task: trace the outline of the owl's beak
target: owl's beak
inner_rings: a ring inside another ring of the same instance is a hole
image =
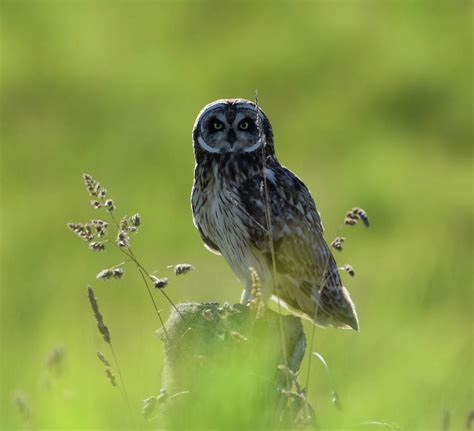
[[[231,146],[232,147],[236,140],[236,134],[234,130],[234,129],[231,128],[228,133],[227,138],[227,140]]]

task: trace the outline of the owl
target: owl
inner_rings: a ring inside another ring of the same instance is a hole
[[[270,297],[295,314],[307,318],[317,325],[358,330],[358,319],[351,297],[342,283],[335,260],[323,236],[323,226],[313,198],[304,183],[288,169],[281,165],[276,157],[272,127],[265,113],[253,102],[242,99],[222,99],[206,105],[197,116],[192,133],[195,161],[194,179],[191,200],[194,223],[205,245],[210,251],[223,256],[235,274],[245,285],[241,298],[242,303],[248,303],[252,298],[252,285],[251,268],[257,272],[262,285],[262,295],[267,301]]]

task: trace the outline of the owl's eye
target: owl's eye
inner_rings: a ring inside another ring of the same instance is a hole
[[[214,131],[219,131],[223,129],[224,128],[224,124],[220,121],[218,120],[214,120],[211,125],[211,129]]]
[[[240,130],[248,130],[250,125],[248,120],[242,120],[239,124],[238,126]]]

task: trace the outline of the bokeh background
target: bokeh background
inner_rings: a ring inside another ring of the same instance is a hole
[[[314,195],[325,222],[327,241],[339,233],[347,238],[344,251],[336,256],[340,264],[352,263],[357,277],[345,280],[359,311],[361,333],[316,329],[314,349],[327,358],[344,408],[336,411],[330,400],[331,386],[320,363],[313,362],[309,396],[323,428],[377,427],[361,423],[380,421],[407,429],[436,429],[449,419],[450,429],[463,428],[473,404],[472,189],[472,3],[467,1],[405,2],[255,2],[73,1],[1,1],[1,249],[1,429],[116,429],[126,426],[126,409],[117,390],[109,385],[94,352],[108,350],[96,330],[86,297],[86,284],[94,286],[113,339],[136,419],[142,428],[156,428],[160,423],[139,420],[143,398],[159,393],[163,346],[154,333],[159,324],[138,275],[130,270],[122,281],[98,282],[94,274],[122,258],[111,250],[103,254],[93,253],[65,227],[67,221],[85,221],[95,217],[80,176],[88,171],[106,186],[122,214],[140,213],[145,223],[132,243],[143,262],[171,279],[167,292],[176,301],[238,301],[241,287],[223,259],[206,252],[192,224],[189,199],[193,173],[191,127],[201,107],[214,99],[229,97],[253,98],[258,89],[261,105],[273,123],[279,160],[302,177]],[[367,209],[372,225],[368,231],[360,225],[340,230],[345,211],[356,205]],[[31,424],[25,423],[11,399],[20,390],[31,408]],[[55,347],[64,348],[63,368],[57,374],[44,363]],[[183,278],[174,278],[167,266],[182,262],[192,263],[197,269]],[[159,306],[167,313],[169,305],[158,295]]]

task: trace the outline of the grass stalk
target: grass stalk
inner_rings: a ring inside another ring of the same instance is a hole
[[[288,367],[288,358],[285,341],[285,336],[281,313],[280,295],[279,286],[277,280],[276,260],[275,255],[271,220],[266,171],[266,153],[265,155],[266,138],[260,118],[260,110],[258,100],[258,92],[255,93],[255,101],[257,113],[257,117],[256,121],[259,137],[259,139],[263,141],[261,146],[262,150],[262,163],[263,183],[265,206],[265,212],[270,249],[272,261],[273,282],[278,298],[278,308],[279,324],[282,347],[283,358],[285,367]],[[289,392],[291,388],[291,382],[287,374],[286,377],[286,388]],[[289,403],[289,397],[288,399],[288,405]]]

